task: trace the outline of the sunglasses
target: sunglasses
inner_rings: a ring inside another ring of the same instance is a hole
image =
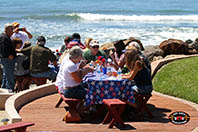
[[[99,48],[99,46],[92,46],[92,48],[95,48],[93,49],[98,48]]]

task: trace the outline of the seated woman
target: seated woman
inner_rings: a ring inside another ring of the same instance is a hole
[[[126,51],[128,48],[129,50],[131,46],[135,47],[137,50],[138,55],[142,58],[145,64],[145,65],[148,69],[150,74],[151,74],[151,67],[150,62],[148,58],[149,57],[147,57],[142,53],[142,49],[140,45],[141,44],[139,44],[136,42],[130,42],[126,47]]]
[[[125,79],[134,80],[137,86],[137,89],[134,89],[137,93],[142,94],[151,94],[151,93],[153,89],[151,77],[151,75],[148,68],[146,67],[144,62],[138,54],[138,52],[136,48],[132,46],[129,48],[128,48],[125,54],[126,65],[127,67],[130,71],[128,74],[123,74],[122,78]]]
[[[57,76],[56,81],[56,85],[61,93],[63,93],[65,97],[70,98],[74,98],[81,99],[85,98],[86,92],[86,91],[82,84],[82,79],[87,73],[95,71],[94,70],[94,69],[87,66],[83,67],[83,69],[80,69],[80,63],[83,58],[82,56],[83,52],[81,48],[79,46],[75,46],[71,48],[68,53],[63,59]]]

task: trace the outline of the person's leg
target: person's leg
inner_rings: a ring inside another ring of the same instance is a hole
[[[5,70],[4,69],[6,68],[3,68],[2,81],[1,88],[6,88],[6,79]]]
[[[15,66],[15,59],[10,60],[9,58],[2,58],[2,59],[1,61],[4,68],[4,70],[6,78],[6,88],[11,92],[15,91],[14,90],[15,82],[14,70]]]

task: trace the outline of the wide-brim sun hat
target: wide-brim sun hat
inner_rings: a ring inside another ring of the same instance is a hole
[[[12,25],[15,27],[21,25],[17,22],[13,22]]]

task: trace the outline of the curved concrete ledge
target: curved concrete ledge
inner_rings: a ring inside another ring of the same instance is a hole
[[[54,83],[50,83],[52,84],[47,84],[43,85],[33,88],[23,91],[12,96],[8,98],[5,104],[5,110],[7,114],[9,119],[10,119],[10,123],[13,123],[22,121],[22,119],[18,113],[21,107],[30,102],[37,99],[42,97],[45,96],[56,93],[57,92],[55,87]]]
[[[9,93],[8,90],[1,88],[0,89],[0,110],[4,110],[5,108],[5,103],[8,98],[13,95],[15,95],[13,93]]]

